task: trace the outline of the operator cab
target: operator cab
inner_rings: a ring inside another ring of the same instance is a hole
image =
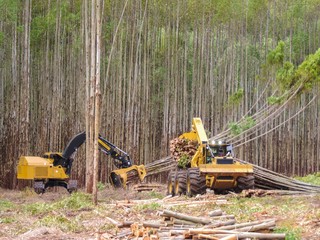
[[[232,151],[232,145],[226,143],[222,141],[218,141],[218,142],[213,141],[213,142],[207,145],[206,156],[206,161],[207,163],[211,163],[215,160],[217,164],[233,164]]]

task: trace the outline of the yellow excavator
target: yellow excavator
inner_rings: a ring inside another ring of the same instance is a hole
[[[184,168],[178,168],[168,174],[167,189],[167,194],[174,195],[187,194],[188,196],[192,196],[205,193],[207,188],[211,189],[219,193],[224,192],[227,190],[232,190],[239,192],[245,189],[249,189],[254,187],[253,167],[249,164],[243,164],[234,160],[232,156],[232,146],[221,141],[214,141],[209,143],[207,136],[200,118],[193,118],[192,125],[192,130],[181,135],[179,138],[190,140],[194,140],[198,142],[198,147],[189,164]]]
[[[48,187],[60,186],[66,188],[70,193],[77,189],[77,181],[69,179],[74,158],[78,148],[86,141],[86,132],[81,132],[72,138],[63,152],[51,152],[45,153],[43,157],[29,156],[21,156],[18,163],[17,170],[17,179],[34,180],[34,188],[37,193],[44,193]],[[107,140],[100,136],[99,135],[98,142],[100,151],[107,155],[111,156],[117,169],[111,172],[109,179],[112,184],[116,189],[121,187],[126,188],[127,184],[127,174],[131,171],[136,171],[140,181],[143,181],[146,175],[145,165],[133,165],[131,160],[128,154]]]

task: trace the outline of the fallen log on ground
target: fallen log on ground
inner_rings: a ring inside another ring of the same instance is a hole
[[[211,220],[206,218],[196,217],[191,216],[175,212],[167,210],[165,210],[164,209],[163,214],[167,216],[172,217],[179,219],[185,220],[191,222],[204,224],[208,224],[211,223]]]

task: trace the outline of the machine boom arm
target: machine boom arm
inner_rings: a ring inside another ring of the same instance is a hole
[[[117,168],[127,168],[132,166],[132,163],[130,158],[128,154],[107,140],[100,136],[99,137],[98,142],[99,146],[99,150],[106,154],[107,155],[109,155],[115,160],[114,163]],[[70,163],[68,164],[71,164],[73,157],[77,150],[86,140],[86,132],[81,132],[71,139],[61,156],[65,159],[71,159]],[[66,166],[67,168],[71,168],[71,166]]]

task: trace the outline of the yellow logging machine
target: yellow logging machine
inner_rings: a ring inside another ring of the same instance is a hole
[[[232,146],[222,141],[209,141],[200,118],[193,118],[191,131],[182,134],[179,138],[198,142],[198,147],[195,153],[191,158],[190,162],[183,168],[179,167],[169,173],[167,182],[168,190],[168,194],[175,195],[185,194],[192,196],[205,193],[207,188],[211,189],[219,193],[228,190],[234,190],[237,192],[254,187],[254,178],[252,165],[248,164],[243,164],[235,160],[232,155]]]
[[[21,156],[17,168],[17,179],[34,180],[34,188],[37,193],[44,193],[48,187],[61,186],[67,189],[70,193],[77,189],[77,180],[69,180],[73,161],[78,148],[86,141],[86,133],[82,132],[74,136],[62,153],[60,152],[51,152],[45,153],[43,157],[29,156]],[[131,160],[128,154],[107,140],[100,136],[99,137],[98,142],[100,151],[107,155],[111,156],[117,169],[111,172],[109,179],[112,184],[116,189],[121,187],[126,188],[127,182],[127,173],[131,171],[137,171],[140,182],[146,177],[146,171],[144,165],[133,165]]]

